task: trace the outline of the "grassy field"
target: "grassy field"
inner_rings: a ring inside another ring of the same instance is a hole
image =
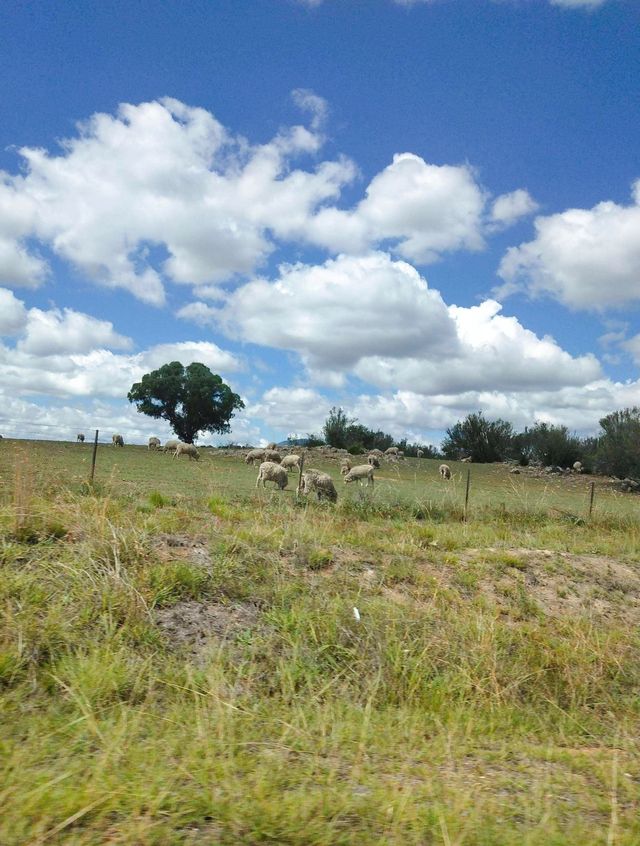
[[[0,845],[22,844],[240,844],[466,846],[640,843],[640,539],[639,498],[597,486],[592,519],[588,515],[588,480],[513,477],[505,466],[472,466],[468,522],[462,522],[466,465],[455,465],[451,484],[437,478],[437,461],[411,460],[379,470],[374,491],[341,484],[337,462],[308,461],[332,473],[340,494],[338,504],[296,501],[294,477],[287,491],[254,489],[257,468],[246,467],[240,458],[205,449],[199,464],[133,448],[99,447],[95,488],[87,487],[91,445],[6,441],[0,442],[0,759]]]

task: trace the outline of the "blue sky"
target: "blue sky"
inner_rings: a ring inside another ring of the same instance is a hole
[[[0,377],[0,430],[6,435],[74,437],[77,430],[121,431],[131,443],[169,430],[135,413],[124,395],[141,374],[169,360],[203,360],[245,397],[246,410],[234,420],[233,438],[253,442],[319,429],[331,405],[339,404],[366,424],[415,441],[437,442],[445,428],[472,410],[510,419],[519,427],[543,419],[589,433],[606,412],[639,403],[640,300],[640,5],[634,0],[335,0],[218,0],[198,3],[5,3],[0,10]]]

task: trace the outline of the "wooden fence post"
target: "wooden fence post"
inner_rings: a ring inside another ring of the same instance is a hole
[[[594,501],[595,483],[594,481],[590,481],[590,489],[589,512],[589,518],[591,518],[592,514]]]
[[[94,479],[96,459],[98,440],[99,430],[95,430],[95,435],[93,447],[92,460],[89,482],[93,486]]]
[[[468,514],[468,507],[470,484],[470,468],[467,472],[466,487],[465,495],[464,516],[464,522],[467,522]]]
[[[298,501],[300,496],[301,490],[301,483],[304,464],[304,452],[300,459],[298,484],[296,490],[296,498]]]

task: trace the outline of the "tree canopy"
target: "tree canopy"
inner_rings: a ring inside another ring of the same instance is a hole
[[[442,444],[442,450],[445,457],[452,459],[458,459],[469,455],[477,463],[501,461],[509,455],[514,435],[514,431],[511,423],[503,420],[489,421],[480,413],[471,413],[463,420],[446,430],[446,436]]]
[[[144,375],[141,381],[133,384],[126,397],[135,404],[138,412],[168,421],[176,435],[185,443],[192,443],[199,432],[213,432],[224,434],[230,431],[229,421],[234,415],[234,411],[244,408],[244,404],[237,394],[204,364],[195,362],[185,367],[177,360]]]

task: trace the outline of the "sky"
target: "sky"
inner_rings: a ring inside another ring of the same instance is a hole
[[[511,421],[518,430],[543,420],[585,435],[597,431],[599,418],[617,409],[640,404],[640,1],[636,0],[196,0],[189,2],[6,2],[0,5],[0,433],[7,437],[67,439],[99,429],[102,441],[119,431],[130,444],[172,435],[167,424],[138,414],[125,395],[142,375],[170,361],[204,362],[242,396],[246,408],[233,418],[231,435],[201,437],[201,443],[263,443],[319,431],[334,404],[365,425],[411,441],[438,445],[446,429],[473,411]]]

